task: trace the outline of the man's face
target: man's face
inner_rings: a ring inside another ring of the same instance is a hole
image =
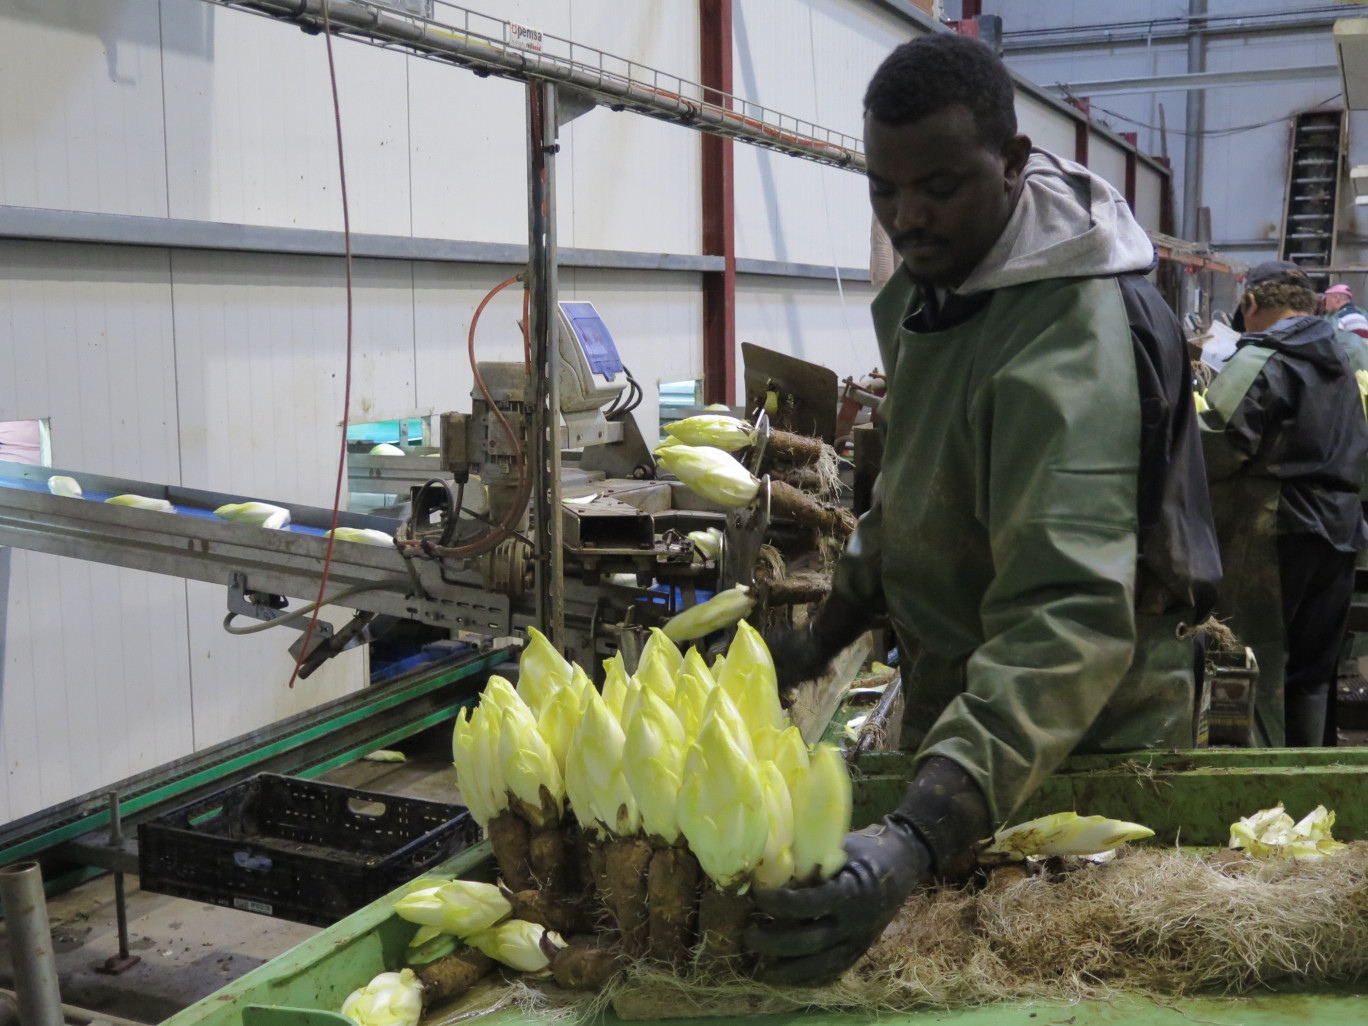
[[[973,113],[965,106],[957,104],[903,126],[889,126],[868,115],[865,121],[865,146],[870,195],[874,213],[914,278],[950,288],[962,283],[999,237],[1011,212],[1018,183],[1030,149],[1030,141],[1023,135],[1014,136],[1000,152],[993,152],[981,143]]]
[[[1350,301],[1350,297],[1340,293],[1329,293],[1323,296],[1324,306],[1327,312],[1335,312],[1345,305]]]

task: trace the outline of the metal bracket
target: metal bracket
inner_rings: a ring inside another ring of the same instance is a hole
[[[245,572],[232,572],[228,589],[227,608],[232,613],[265,622],[279,619],[289,613],[285,608],[287,599],[283,596],[249,590]],[[315,639],[326,639],[332,637],[334,630],[331,624],[319,619],[313,631]],[[303,632],[308,630],[309,618],[301,617],[282,625]]]
[[[597,102],[592,95],[560,84],[556,91],[556,119],[558,127],[566,124],[591,110],[597,106]]]

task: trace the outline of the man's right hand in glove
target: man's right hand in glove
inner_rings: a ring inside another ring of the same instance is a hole
[[[830,879],[814,887],[756,890],[756,905],[773,919],[747,930],[743,943],[762,958],[758,978],[773,985],[816,986],[833,981],[854,963],[879,936],[914,889],[935,876],[952,879],[966,876],[972,865],[972,846],[991,832],[987,801],[977,783],[962,767],[947,758],[933,757],[922,763],[900,806],[879,825],[846,836],[847,863]]]

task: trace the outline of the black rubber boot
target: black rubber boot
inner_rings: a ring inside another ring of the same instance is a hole
[[[1319,747],[1324,745],[1328,708],[1328,692],[1287,695],[1285,699],[1286,725],[1286,746],[1291,747]]]

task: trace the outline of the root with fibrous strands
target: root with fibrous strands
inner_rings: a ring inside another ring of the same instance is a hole
[[[699,889],[701,871],[696,857],[686,847],[670,847],[656,850],[651,859],[648,881],[649,931],[647,955],[651,960],[666,964],[680,965],[694,945],[697,928]]]

